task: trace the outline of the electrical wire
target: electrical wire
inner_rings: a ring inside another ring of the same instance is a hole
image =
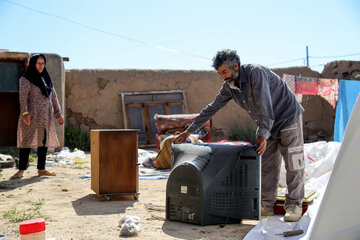
[[[359,53],[355,53],[346,55],[332,56],[309,56],[309,58],[334,58],[347,57],[360,55],[360,51]]]
[[[305,58],[295,58],[297,59],[293,59],[281,62],[271,64],[267,64],[268,67],[275,66],[275,65],[279,65],[283,64],[297,61],[301,60],[305,61]]]
[[[77,22],[67,18],[62,17],[57,15],[31,8],[9,0],[3,0],[9,3],[37,13],[40,14],[56,18],[70,23],[76,25],[98,32],[130,41],[150,47],[158,49],[169,52],[200,58],[208,60],[211,60],[211,58],[199,55],[188,53],[154,44],[150,43],[140,40],[123,35],[107,31],[88,25]],[[345,55],[331,56],[309,56],[309,58],[317,59],[324,58],[332,58],[347,57],[360,55],[360,52],[354,53]],[[297,61],[303,60],[305,65],[306,58],[296,58],[289,60],[271,64],[265,65],[269,67],[280,65]]]
[[[360,52],[358,52],[356,53],[349,54],[345,55],[329,56],[309,56],[309,58],[315,59],[319,59],[324,58],[322,59],[329,58],[335,58],[348,57],[360,55]],[[300,60],[303,60],[305,66],[305,62],[306,58],[295,58],[297,59],[293,59],[285,61],[272,64],[271,64],[266,65],[269,67],[279,65],[288,63],[293,62]],[[310,67],[310,68],[315,67],[322,66],[326,64],[327,63],[322,63],[324,64],[315,65]]]
[[[313,68],[322,66],[326,65],[326,63],[324,64],[319,64],[310,66],[310,68]]]
[[[47,16],[53,17],[70,23],[76,25],[98,32],[109,35],[115,37],[121,38],[130,41],[135,42],[139,44],[169,52],[176,53],[189,56],[200,58],[208,60],[212,58],[180,51],[173,49],[150,43],[123,35],[107,31],[94,27],[74,21],[70,19],[62,17],[57,15],[42,11],[22,5],[18,3],[8,0],[3,0],[9,3],[28,10],[31,11]]]

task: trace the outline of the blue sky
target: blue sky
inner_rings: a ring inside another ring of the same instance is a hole
[[[211,70],[212,58],[218,50],[228,48],[237,50],[243,63],[257,63],[271,67],[303,66],[306,53],[306,45],[309,45],[310,65],[314,70],[321,71],[325,63],[335,60],[360,60],[360,0],[306,0],[300,1],[282,0],[223,1],[199,0],[154,0],[142,1],[102,0],[0,0],[0,49],[6,49],[10,51],[56,53],[63,57],[69,57],[70,61],[65,63],[65,69],[166,69]],[[344,56],[331,58],[328,56]]]

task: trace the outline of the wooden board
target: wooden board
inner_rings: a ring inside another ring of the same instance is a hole
[[[306,189],[305,187],[305,195],[304,199],[303,204],[307,204],[307,205],[313,201],[316,198],[320,195],[317,191],[310,189]],[[278,188],[277,202],[284,202],[286,198],[285,196],[287,192],[287,189],[285,188]]]

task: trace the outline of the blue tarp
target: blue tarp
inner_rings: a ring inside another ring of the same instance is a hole
[[[347,123],[357,98],[360,92],[360,81],[346,80],[339,80],[339,91],[338,100],[336,108],[335,122],[334,129],[334,141],[342,142],[343,137]]]

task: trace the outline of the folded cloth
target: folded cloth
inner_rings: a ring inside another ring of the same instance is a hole
[[[321,96],[323,98],[335,109],[337,100],[338,98],[338,80],[336,79],[324,79],[320,78],[318,82],[318,91],[317,95]]]
[[[318,82],[318,78],[314,78],[304,77],[295,76],[295,93],[299,94],[310,95],[317,95]]]
[[[194,120],[199,114],[177,114],[163,115],[155,114],[154,117],[155,121],[155,125],[158,131],[161,132],[165,132],[170,129],[181,129],[181,132],[182,131],[188,127]],[[201,127],[207,130],[211,129],[211,121],[209,120]]]
[[[158,168],[159,169],[169,169],[171,168],[172,158],[171,160],[172,154],[171,144],[176,136],[177,135],[171,135],[161,142],[160,147],[160,149],[157,156],[155,158],[153,162],[154,167]],[[194,137],[192,137],[190,136],[187,140],[187,142],[194,143],[199,143],[199,140]]]
[[[156,168],[161,169],[170,169],[171,167],[171,159],[172,153],[171,148],[171,144],[176,136],[174,135],[167,137],[166,139],[162,141],[160,145],[160,149],[157,156],[156,157],[153,162],[153,164]]]

